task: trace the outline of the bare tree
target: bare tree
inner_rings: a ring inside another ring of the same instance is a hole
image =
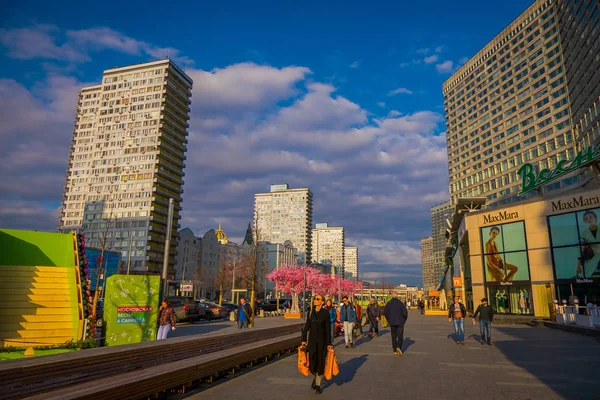
[[[219,305],[221,305],[223,300],[223,295],[226,288],[232,284],[233,278],[232,273],[233,273],[232,269],[232,265],[224,259],[219,260],[219,269],[215,277],[215,286],[219,286]]]

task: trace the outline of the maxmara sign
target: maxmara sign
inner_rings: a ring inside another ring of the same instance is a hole
[[[573,197],[568,200],[560,199],[562,200],[552,201],[552,212],[567,210],[577,209],[582,207],[586,207],[600,204],[600,198],[597,196],[587,197],[581,196]]]
[[[519,196],[543,186],[552,181],[566,174],[600,159],[600,145],[597,147],[591,146],[584,150],[578,152],[575,158],[571,160],[561,160],[553,170],[547,169],[543,169],[536,175],[535,167],[529,163],[523,164],[517,173],[521,177],[522,187]]]
[[[491,213],[483,216],[484,222],[484,224],[497,223],[499,223],[505,221],[519,218],[519,216],[518,212],[513,212],[502,211],[495,213]]]

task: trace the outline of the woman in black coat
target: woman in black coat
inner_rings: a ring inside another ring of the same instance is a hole
[[[331,328],[329,312],[324,307],[325,302],[322,295],[316,294],[314,301],[314,306],[307,320],[303,333],[302,345],[307,346],[307,335],[308,337],[308,350],[309,370],[315,377],[311,386],[318,393],[322,393],[321,384],[323,378],[328,349],[333,347],[331,341]]]

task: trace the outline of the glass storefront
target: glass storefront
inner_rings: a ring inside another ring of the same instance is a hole
[[[533,311],[526,236],[525,231],[525,225],[523,221],[501,224],[481,228],[483,263],[485,271],[485,282],[487,297],[495,312],[499,314],[532,315]]]
[[[533,314],[533,309],[531,291],[531,285],[515,285],[511,286],[487,286],[487,295],[489,303],[493,308],[495,313],[502,314],[529,315]]]
[[[573,295],[579,299],[580,305],[589,303],[600,304],[600,260],[600,230],[598,225],[600,216],[600,209],[596,208],[555,215],[548,217],[553,268],[556,283],[557,299],[569,301]]]

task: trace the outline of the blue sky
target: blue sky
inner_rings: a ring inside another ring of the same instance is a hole
[[[49,230],[56,228],[77,93],[82,85],[99,82],[103,69],[171,56],[194,80],[182,224],[201,234],[220,223],[231,238],[240,240],[252,215],[252,193],[266,191],[270,183],[288,182],[292,187],[310,187],[315,196],[315,221],[346,226],[348,244],[359,246],[361,269],[366,279],[420,284],[420,239],[430,234],[429,208],[447,199],[447,178],[441,83],[527,7],[531,1],[485,2],[400,2],[296,2],[293,7],[287,2],[195,2],[179,8],[169,8],[165,2],[106,2],[89,5],[78,2],[29,2],[27,8],[12,0],[4,3],[0,23],[0,146],[0,201],[0,227]]]

